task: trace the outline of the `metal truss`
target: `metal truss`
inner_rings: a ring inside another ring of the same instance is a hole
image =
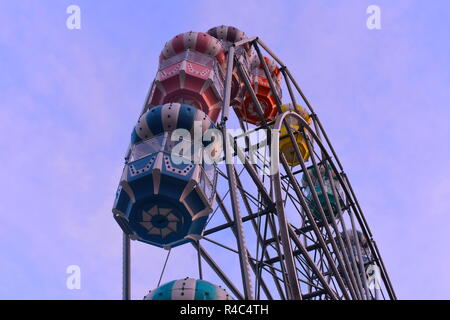
[[[317,115],[287,67],[260,39],[255,37],[241,41],[229,48],[225,80],[222,118],[218,126],[224,137],[223,145],[232,144],[232,153],[224,154],[224,158],[230,160],[240,159],[241,164],[233,161],[217,165],[217,182],[216,207],[200,240],[191,244],[199,253],[199,269],[203,261],[213,270],[236,299],[339,300],[396,299],[395,293],[375,241],[344,169]],[[233,72],[237,72],[253,102],[262,124],[256,129],[234,117],[245,133],[262,129],[278,129],[285,126],[299,162],[299,166],[291,167],[281,152],[273,153],[269,136],[266,144],[252,145],[247,136],[243,147],[233,142],[227,136],[227,124],[231,121],[230,108],[231,77]],[[278,115],[275,121],[269,123],[264,119],[262,108],[251,85],[250,76],[235,54],[235,48],[251,43],[259,58],[276,100]],[[297,106],[298,101],[307,107],[312,120],[311,126],[296,112],[282,112],[282,104],[262,54],[263,50],[278,63],[292,105]],[[337,208],[333,209],[328,197],[324,206],[320,201],[310,173],[312,168],[320,174],[320,167],[325,169],[325,175],[318,174],[319,186],[324,190],[324,176],[337,178],[330,181]],[[130,297],[130,242],[124,235],[124,269],[123,276],[124,300]],[[295,138],[296,133],[302,133],[305,138],[310,155],[308,162],[304,161]],[[273,159],[279,159],[279,171],[270,175],[263,173],[273,165]],[[300,124],[300,129],[292,127],[286,119],[295,118]],[[311,202],[315,202],[320,214],[319,218],[311,212]],[[358,241],[359,233],[368,241],[363,245]],[[306,199],[305,187],[310,189],[312,198]],[[337,209],[337,214],[325,215]],[[145,104],[142,113],[146,111]]]

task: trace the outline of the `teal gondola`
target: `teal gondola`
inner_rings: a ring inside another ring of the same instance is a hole
[[[214,148],[214,142],[194,141],[201,138],[206,130],[215,128],[214,123],[201,110],[191,106],[177,103],[169,103],[154,107],[143,114],[132,132],[130,157],[125,165],[117,192],[113,209],[114,217],[121,227],[131,238],[160,247],[173,247],[190,241],[199,239],[213,206],[215,191],[215,171],[213,165],[208,165],[199,157],[206,148]],[[189,133],[189,139],[180,139],[174,135],[175,129],[183,129]],[[194,130],[200,130],[200,138],[195,138]]]

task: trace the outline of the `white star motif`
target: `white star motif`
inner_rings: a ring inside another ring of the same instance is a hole
[[[139,223],[147,230],[148,230],[148,234],[153,235],[159,235],[164,238],[171,233],[177,231],[177,223],[179,220],[172,212],[172,208],[160,208],[156,205],[146,212],[144,209],[142,213],[143,221]],[[168,223],[166,227],[162,228],[157,227],[151,222],[153,217],[158,215],[162,216],[167,219]]]

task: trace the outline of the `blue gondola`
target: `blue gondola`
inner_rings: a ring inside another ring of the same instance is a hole
[[[213,142],[193,142],[194,130],[198,130],[202,133],[209,129],[214,129],[215,125],[202,110],[190,106],[177,103],[171,103],[154,107],[141,116],[132,133],[130,158],[125,165],[117,192],[113,210],[114,216],[121,227],[132,239],[136,239],[152,245],[168,248],[183,244],[191,240],[199,239],[213,206],[215,187],[215,171],[212,165],[207,165],[202,161],[194,161],[193,154],[199,155],[207,147],[211,149]],[[184,139],[172,141],[174,129],[186,129],[191,135],[192,140],[188,141]],[[181,147],[182,154],[172,154]],[[190,151],[187,158],[185,150]],[[198,129],[193,129],[196,124]]]

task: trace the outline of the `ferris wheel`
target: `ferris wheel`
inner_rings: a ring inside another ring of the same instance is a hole
[[[219,26],[204,32],[188,32],[180,34],[168,41],[161,52],[157,74],[148,93],[141,113],[133,130],[113,208],[113,216],[123,231],[123,299],[130,299],[130,240],[137,240],[162,249],[167,255],[162,271],[170,264],[169,253],[189,245],[197,251],[199,278],[174,279],[149,291],[144,299],[288,299],[292,300],[381,299],[397,299],[375,241],[345,171],[317,115],[288,68],[259,37],[247,37],[244,32],[230,26]],[[202,270],[207,267],[221,280],[221,286],[204,279]]]

